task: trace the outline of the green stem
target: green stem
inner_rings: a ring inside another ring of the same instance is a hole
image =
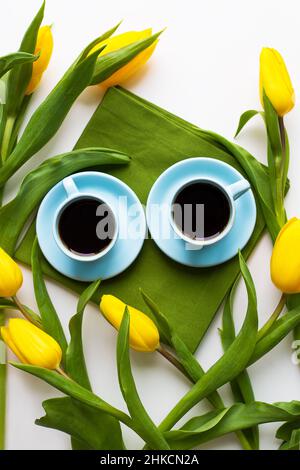
[[[276,180],[275,185],[276,192],[275,211],[277,220],[280,227],[281,227],[285,224],[286,220],[286,218],[284,206],[284,198],[282,194],[282,174],[276,176]]]
[[[167,350],[161,345],[160,346],[157,350],[157,352],[158,352],[173,365],[187,378],[194,384],[197,382],[184,368],[184,367],[178,360],[175,356],[174,356]],[[237,431],[235,434],[244,450],[253,450],[247,438],[243,432],[244,431]],[[224,408],[226,406],[223,402],[221,396],[220,398],[221,404]],[[218,406],[217,406],[213,404],[214,409],[218,409]]]
[[[28,106],[29,103],[32,97],[32,93],[31,95],[25,95],[21,107],[15,120],[9,141],[5,157],[5,159],[7,159],[13,151],[17,141],[20,128],[24,120],[24,117],[26,113]]]
[[[174,356],[167,350],[161,345],[160,346],[157,350],[160,354],[179,370],[183,375],[194,383],[195,383],[191,378],[189,374],[186,372],[184,368],[175,356]]]
[[[102,406],[99,405],[102,401],[99,397],[89,390],[86,389],[73,380],[64,370],[57,366],[56,372],[64,378],[68,380],[73,385],[69,390],[63,389],[50,382],[49,383],[54,387],[68,395],[76,400],[78,400],[96,409],[106,412],[131,429],[143,439],[148,445],[153,446],[158,450],[165,450],[169,448],[164,447],[159,443],[153,441],[149,442],[148,436],[145,432],[143,428],[138,425],[131,417],[122,411],[115,407],[106,403],[107,410],[104,411]],[[74,391],[74,387],[76,387],[75,394]],[[82,394],[82,390],[84,390],[84,395]]]
[[[40,319],[39,316],[32,311],[30,311],[21,303],[16,295],[12,297],[13,302],[14,302],[19,310],[25,318],[36,326],[41,329],[43,329],[43,327]]]
[[[2,158],[2,162],[4,163],[7,158],[9,154],[10,143],[13,130],[15,122],[15,117],[13,116],[9,116],[6,121],[3,137],[2,142],[1,154]]]
[[[6,348],[4,343],[0,338],[0,451],[5,449],[5,435],[6,413],[6,377],[7,373],[6,356]],[[0,314],[0,326],[4,326],[5,320],[5,314],[3,310]]]
[[[280,135],[282,150],[282,163],[281,167],[282,177],[282,195],[284,199],[284,194],[286,182],[286,178],[285,173],[287,174],[287,168],[285,172],[285,168],[288,163],[287,160],[287,150],[286,139],[286,135],[283,117],[279,117],[278,119],[279,125]]]
[[[266,334],[273,325],[281,313],[285,305],[286,301],[286,295],[283,293],[274,311],[268,320],[257,333],[257,341],[261,340]]]
[[[235,432],[235,433],[239,440],[242,446],[243,450],[254,450],[250,444],[248,440],[243,432],[244,431],[239,430]]]
[[[280,162],[276,171],[276,196],[275,209],[279,226],[282,227],[286,222],[286,216],[284,204],[285,189],[288,169],[286,137],[284,122],[283,117],[278,116],[278,120],[279,128],[281,144],[281,157]]]

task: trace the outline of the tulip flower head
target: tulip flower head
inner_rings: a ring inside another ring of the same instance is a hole
[[[291,80],[283,58],[277,50],[270,48],[263,48],[260,57],[260,97],[262,105],[264,106],[263,93],[264,92],[271,102],[279,117],[281,117],[288,113],[294,106],[295,102],[295,95]]]
[[[22,285],[23,281],[23,277],[22,272],[20,268],[10,256],[0,247],[0,297],[14,297]]]
[[[40,54],[38,59],[32,64],[32,75],[26,91],[26,95],[30,95],[35,91],[39,84],[42,78],[43,73],[44,73],[48,66],[50,61],[53,49],[53,37],[52,32],[50,26],[44,26],[39,29],[36,46],[35,55]]]
[[[137,351],[152,352],[159,348],[159,333],[157,328],[153,321],[145,314],[131,306],[127,306],[129,311],[130,319],[129,342],[131,347]],[[100,304],[100,309],[105,318],[118,330],[119,330],[125,310],[126,304],[119,299],[111,295],[103,295]]]
[[[290,294],[296,293],[300,293],[300,220],[296,218],[291,218],[284,226],[281,230],[276,240],[273,250],[271,261],[271,277],[273,282],[282,292]]]
[[[157,44],[157,40],[153,44],[141,52],[128,63],[122,67],[101,83],[102,86],[107,87],[111,87],[119,84],[123,82],[131,76],[142,66],[146,63],[153,53]],[[94,47],[90,53],[91,53],[99,49],[105,45],[105,49],[99,54],[100,57],[120,49],[141,40],[146,39],[152,35],[152,28],[139,32],[135,31],[127,32],[107,39],[101,42]]]
[[[1,334],[3,339],[6,344],[19,359],[23,363],[37,366],[53,370],[58,368],[62,358],[62,351],[58,343],[49,335],[28,321],[23,319],[10,319],[7,327],[1,327]]]

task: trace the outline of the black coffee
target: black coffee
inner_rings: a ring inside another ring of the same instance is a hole
[[[60,237],[65,246],[73,253],[78,255],[87,256],[98,254],[109,246],[112,240],[115,230],[115,220],[111,210],[106,204],[96,199],[90,198],[82,198],[68,204],[61,214],[58,224],[58,229]]]
[[[226,227],[229,221],[230,215],[230,206],[229,201],[225,193],[215,185],[205,182],[195,182],[185,187],[179,192],[174,201],[173,210],[173,217],[176,224],[181,231],[187,236],[192,239],[205,240],[219,235]]]

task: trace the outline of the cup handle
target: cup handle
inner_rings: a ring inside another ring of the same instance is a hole
[[[63,179],[62,183],[63,183],[64,188],[68,196],[70,197],[74,195],[79,193],[79,191],[72,177],[68,177],[64,179]]]
[[[250,184],[246,179],[242,179],[238,181],[237,182],[230,185],[226,188],[231,196],[232,196],[233,200],[235,200],[237,199],[250,189]]]

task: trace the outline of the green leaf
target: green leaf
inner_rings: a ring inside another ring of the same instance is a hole
[[[279,450],[300,450],[300,429],[294,429],[291,434],[291,435],[290,439],[286,442],[285,442],[280,446]]]
[[[2,144],[2,157],[4,162],[11,153],[16,146],[20,129],[24,121],[28,106],[32,98],[32,94],[30,95],[25,95],[18,113],[17,117],[12,119],[12,126],[8,133],[5,137],[7,138],[7,142]],[[9,127],[9,119],[7,124]]]
[[[70,69],[34,113],[31,118],[15,148],[0,170],[0,186],[2,186],[21,166],[44,146],[57,132],[76,99],[89,84],[92,76],[96,60],[98,53],[93,53]]]
[[[68,397],[51,399],[43,402],[43,407],[46,413],[44,417],[36,420],[36,424],[40,426],[56,429],[68,434],[78,443],[80,449],[93,450],[124,450],[124,445],[122,437],[121,429],[117,421],[109,416],[95,411],[95,409],[81,403]]]
[[[144,432],[144,427],[143,429],[132,420],[132,418],[122,411],[119,410],[103,400],[98,396],[78,384],[74,381],[59,374],[55,371],[50,370],[35,366],[11,362],[11,364],[15,367],[39,378],[56,388],[58,390],[80,402],[106,414],[120,421],[137,433],[147,444],[148,432]]]
[[[263,96],[265,112],[265,118],[268,140],[268,158],[269,180],[270,178],[269,186],[270,186],[273,199],[273,205],[280,225],[285,224],[284,198],[285,182],[288,170],[288,162],[284,160],[280,129],[279,118],[270,100],[264,92]]]
[[[266,125],[270,147],[271,152],[269,156],[272,158],[268,160],[268,167],[270,174],[272,178],[271,182],[274,183],[273,178],[276,174],[276,167],[280,168],[280,161],[282,157],[282,145],[280,135],[278,116],[271,102],[264,92],[264,97],[265,119]]]
[[[186,345],[175,331],[167,319],[162,313],[152,299],[140,289],[141,294],[146,304],[150,309],[160,332],[167,343],[173,347],[183,368],[192,382],[196,383],[205,373],[202,367]],[[215,392],[210,395],[207,398],[214,407],[219,408],[223,408],[224,406],[222,399],[218,392]]]
[[[218,411],[219,415],[215,412],[211,412],[199,417],[194,417],[181,428],[167,433],[165,435],[172,449],[189,449],[227,434],[252,427],[263,423],[299,420],[300,412],[300,402],[282,403],[269,404],[261,402],[254,402],[250,404],[235,404],[225,410]]]
[[[128,63],[141,52],[146,49],[154,43],[159,37],[162,33],[162,31],[155,34],[148,38],[135,42],[116,51],[111,52],[99,57],[97,60],[93,76],[91,81],[91,85],[94,85],[100,83],[105,80],[109,77],[115,72]]]
[[[40,261],[41,253],[37,239],[36,239],[33,245],[32,252],[32,270],[34,289],[36,301],[41,315],[42,326],[44,330],[58,342],[63,352],[64,361],[67,348],[67,341],[60,320],[53,304],[47,290],[41,267],[41,259]]]
[[[128,309],[126,306],[118,336],[117,351],[117,359],[119,383],[121,391],[131,416],[134,422],[139,429],[141,429],[146,438],[146,442],[155,449],[160,450],[170,449],[162,434],[155,425],[145,409],[139,397],[135,384],[131,369],[129,350],[129,337],[130,317]]]
[[[1,57],[0,58],[0,78],[4,75],[10,70],[17,66],[34,62],[36,59],[37,61],[38,56],[24,52],[17,52]]]
[[[258,323],[257,314],[257,303],[255,289],[250,273],[240,252],[239,256],[241,272],[246,285],[248,297],[248,307],[246,317],[240,332],[223,355],[199,380],[192,388],[175,406],[164,420],[160,426],[161,430],[166,431],[172,428],[193,406],[223,385],[237,377],[245,368],[253,352],[256,342],[257,327]]]
[[[260,112],[255,110],[247,110],[241,115],[238,126],[237,130],[234,137],[237,137],[238,135],[246,124],[248,123],[248,121],[258,114],[260,114]]]
[[[32,321],[36,326],[41,327],[41,319],[39,315],[37,314],[31,309],[25,305],[20,304],[18,305],[12,300],[1,298],[0,299],[0,310],[17,310],[21,312],[21,313],[25,312],[26,313],[26,317]]]
[[[103,41],[107,39],[114,34],[114,33],[118,28],[122,22],[121,20],[120,22],[109,30],[104,33],[91,42],[82,52],[78,58],[75,63],[87,57],[93,48],[99,44]],[[102,48],[98,50],[98,53],[100,53],[102,49]]]
[[[287,422],[280,426],[276,433],[276,438],[281,439],[284,441],[289,441],[291,437],[293,431],[300,428],[300,419],[297,420],[289,422]]]
[[[276,438],[284,440],[280,447],[280,450],[300,450],[300,419],[294,421],[285,423],[277,430],[276,434]]]
[[[30,308],[24,305],[22,305],[22,311],[20,307],[19,308],[20,312],[24,315],[26,315],[26,318],[30,321],[35,325],[40,328],[42,328],[42,324],[40,316],[36,313]]]
[[[224,306],[222,320],[222,329],[219,331],[224,352],[228,349],[234,340],[236,336],[235,329],[232,312],[233,312],[234,295],[235,293],[239,278],[238,278],[226,296]]]
[[[7,97],[6,101],[7,105],[7,115],[10,116],[16,117],[18,111],[21,106],[26,90],[32,75],[32,63],[28,62],[14,68],[10,73],[7,83]],[[26,32],[21,43],[19,50],[20,52],[32,54],[35,52],[37,37],[40,26],[43,19],[45,6],[45,2],[43,2],[42,6],[33,20]]]
[[[160,337],[160,341],[168,345],[172,345],[172,340],[173,330],[170,323],[167,319],[160,311],[158,307],[150,297],[140,288],[140,292],[143,299],[145,303],[149,308],[151,313],[151,318],[155,323],[159,330]]]
[[[5,206],[0,209],[0,244],[5,250],[11,254],[13,253],[18,239],[21,232],[30,215],[53,185],[57,183],[65,177],[75,172],[88,168],[106,165],[126,164],[130,161],[129,157],[124,154],[114,150],[99,148],[88,148],[86,149],[80,149],[51,158],[29,173],[23,181],[16,197]]]
[[[91,385],[89,379],[84,356],[82,338],[82,327],[83,315],[85,308],[95,293],[99,286],[101,281],[99,280],[89,285],[79,298],[77,309],[77,313],[70,319],[69,327],[71,338],[66,355],[66,369],[71,378],[87,389],[91,390]]]
[[[231,346],[236,336],[233,318],[233,308],[234,296],[238,280],[237,280],[228,294],[225,302],[222,321],[222,329],[220,333],[224,352]],[[230,384],[235,402],[239,402],[248,404],[254,402],[255,398],[251,382],[247,370],[243,370]],[[243,431],[244,436],[249,443],[251,449],[259,449],[259,430],[257,426],[250,428]]]
[[[249,361],[249,365],[250,365],[257,361],[271,350],[291,332],[296,326],[300,325],[300,306],[296,308],[285,314],[275,322],[266,335],[262,339],[258,341],[255,347],[252,355]]]
[[[76,382],[61,375],[55,371],[36,366],[11,362],[12,365],[18,369],[22,370],[41,379],[67,395],[84,404],[88,405],[97,409],[124,422],[124,424],[130,425],[131,420],[130,420],[129,416],[112,406],[90,391],[78,384]]]
[[[140,289],[141,293],[146,304],[149,307],[158,326],[159,324],[160,333],[163,329],[165,337],[168,339],[168,344],[172,345],[176,353],[180,363],[187,375],[194,384],[205,374],[205,372],[197,360],[171,326],[165,316],[160,311],[154,302]],[[206,398],[214,408],[221,409],[225,406],[221,396],[216,390]],[[237,436],[240,441],[243,448],[247,449],[252,448],[246,436],[242,435],[242,432],[237,432]]]
[[[39,11],[26,32],[21,44],[19,53],[19,61],[20,65],[16,65],[9,73],[6,81],[5,118],[2,123],[0,132],[1,138],[1,158],[3,163],[8,158],[16,142],[18,132],[24,116],[29,100],[25,94],[32,75],[32,65],[33,59],[29,60],[36,48],[36,44],[39,28],[43,19],[45,3],[44,2]]]
[[[42,291],[39,296],[46,305],[41,306],[45,310],[46,320],[49,325],[48,333],[57,339],[60,344],[63,342],[64,346],[63,350],[65,354],[66,369],[69,375],[82,386],[90,390],[91,388],[86,368],[83,351],[81,332],[82,316],[85,307],[99,285],[98,281],[89,286],[79,299],[77,314],[71,319],[70,324],[71,341],[68,348],[62,328],[51,301],[48,295],[45,287],[43,278],[36,277],[36,281]],[[86,428],[90,428],[90,435],[94,434],[99,449],[111,448],[105,446],[110,445],[114,448],[122,449],[122,443],[120,427],[118,423],[105,415],[102,412],[83,405],[72,399],[68,399],[65,409],[66,417],[63,412],[64,404],[61,408],[60,400],[67,400],[67,399],[59,399],[52,405],[56,408],[50,407],[52,413],[50,419],[43,419],[43,425],[62,430],[71,429],[77,424],[77,428],[82,429],[85,435],[88,433]],[[69,432],[72,438],[72,446],[74,446],[82,448],[82,443],[77,435]],[[38,245],[36,240],[34,247],[34,256],[38,256]],[[109,438],[105,437],[107,433],[108,426],[113,434]],[[40,262],[33,260],[33,273],[35,273],[35,264]],[[38,264],[38,271],[41,276],[40,264]],[[72,416],[68,418],[68,413],[72,411]],[[103,425],[95,427],[99,421]],[[66,426],[61,429],[62,423]],[[85,424],[88,420],[89,425]]]
[[[74,438],[76,437],[71,436],[72,451],[73,450],[91,450],[90,446],[86,444],[85,443],[84,441]]]
[[[274,208],[274,204],[269,182],[270,180],[268,168],[262,165],[247,151],[241,147],[229,141],[223,137],[213,132],[201,130],[195,127],[195,130],[201,137],[206,138],[213,143],[218,143],[225,149],[231,153],[239,163],[246,173],[248,179],[255,190],[258,197],[257,202],[263,211],[265,222],[273,241],[275,241],[280,230],[280,226],[277,220]],[[284,188],[287,192],[288,187]]]

